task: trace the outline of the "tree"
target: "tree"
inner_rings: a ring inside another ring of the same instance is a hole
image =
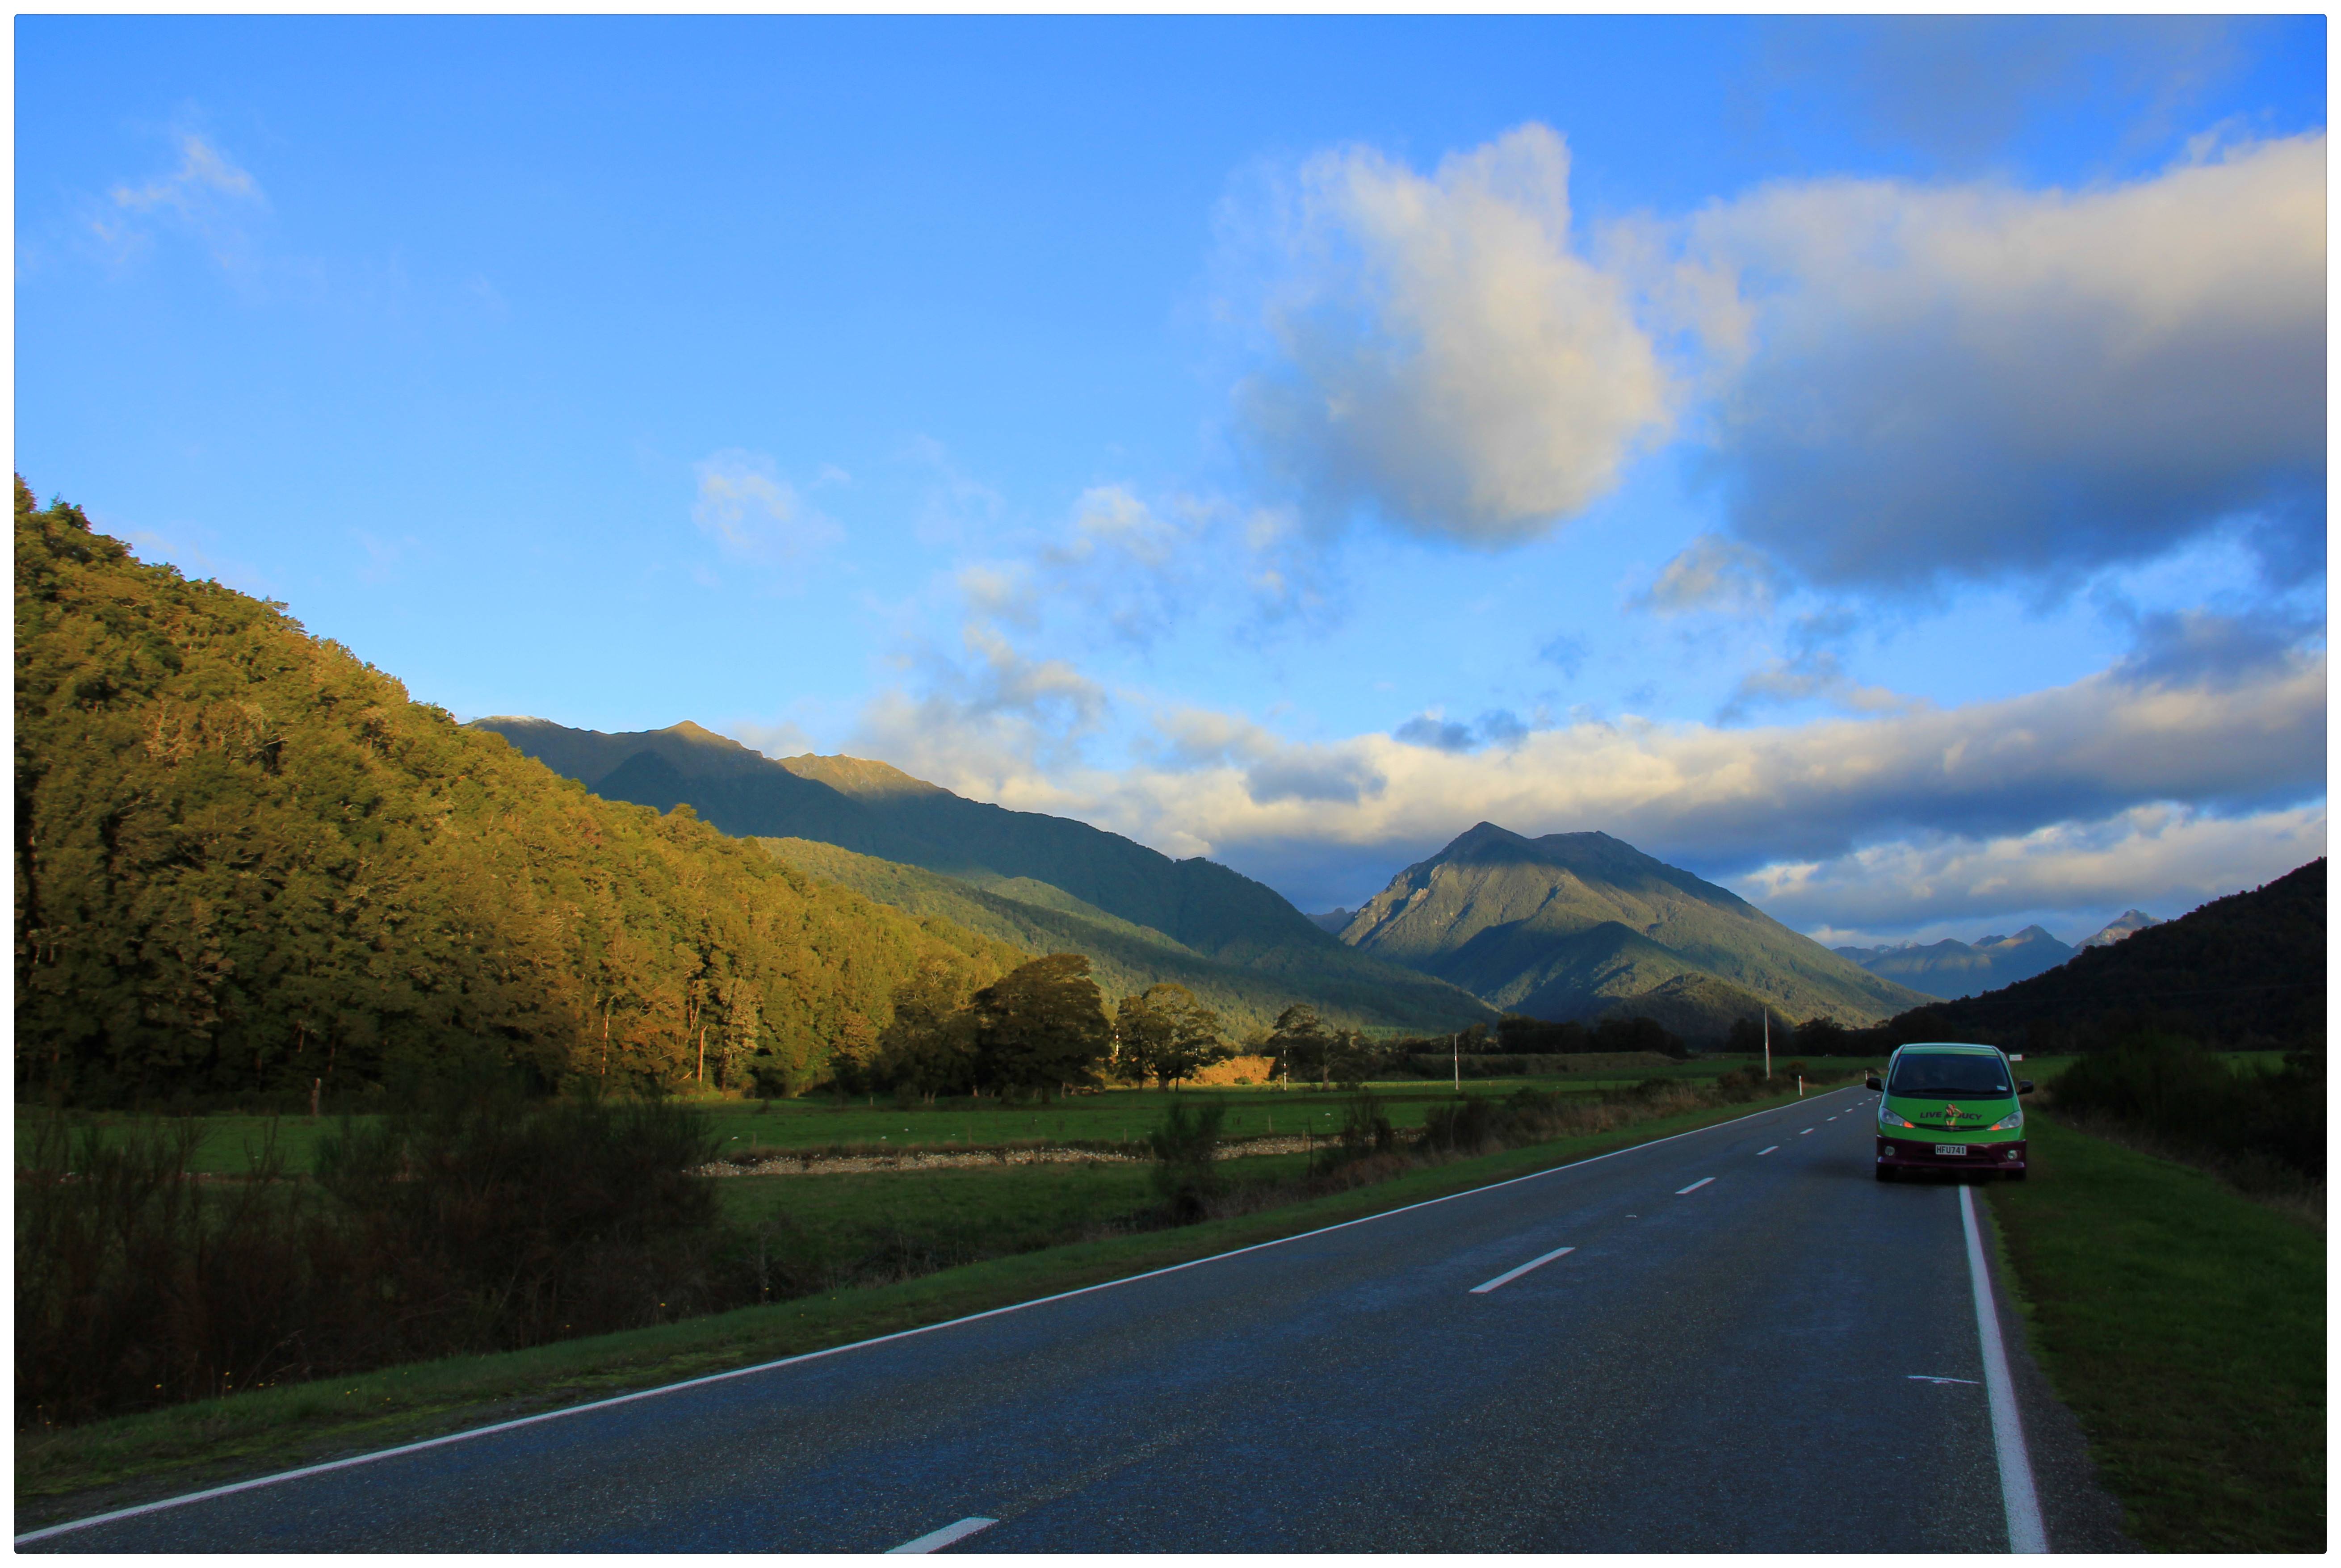
[[[1832,1017],[1822,1016],[1807,1020],[1797,1027],[1794,1035],[1794,1048],[1802,1056],[1834,1057],[1850,1054],[1848,1033],[1844,1027]]]
[[[974,1021],[965,1004],[967,983],[963,973],[939,959],[929,959],[895,990],[892,1018],[877,1037],[875,1049],[862,1074],[870,1088],[907,1088],[931,1100],[938,1094],[963,1090],[973,1083],[979,1062]]]
[[[1085,955],[1063,952],[1027,962],[974,995],[970,1006],[978,1083],[1051,1092],[1060,1086],[1096,1083],[1096,1067],[1111,1055],[1113,1037]]]
[[[1270,1055],[1276,1058],[1278,1069],[1288,1077],[1296,1067],[1305,1076],[1312,1070],[1324,1077],[1333,1042],[1314,1008],[1305,1004],[1296,1004],[1287,1007],[1277,1019],[1268,1043]]]
[[[1221,1022],[1217,1013],[1200,1004],[1189,988],[1166,981],[1122,1000],[1117,1009],[1114,1026],[1117,1066],[1124,1076],[1141,1081],[1151,1077],[1164,1087],[1189,1077],[1209,1062],[1229,1059],[1232,1053],[1220,1040]]]

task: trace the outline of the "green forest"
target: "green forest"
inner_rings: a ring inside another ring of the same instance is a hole
[[[340,646],[312,638],[278,605],[137,561],[69,503],[39,506],[20,477],[16,484],[15,1076],[19,1096],[81,1106],[185,1103],[258,1092],[346,1100],[483,1057],[518,1068],[543,1089],[592,1087],[629,1093],[702,1085],[790,1093],[826,1075],[833,1052],[874,1048],[902,984],[923,974],[970,992],[999,979],[1026,955],[944,920],[910,916],[812,878],[678,809],[669,813],[598,799],[488,733],[466,729]]]

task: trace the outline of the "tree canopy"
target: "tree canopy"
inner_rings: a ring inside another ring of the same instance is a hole
[[[340,646],[311,638],[279,606],[137,561],[68,503],[43,508],[16,481],[16,1065],[18,1087],[86,1103],[311,1085],[340,1092],[483,1054],[519,1063],[544,1084],[593,1076],[614,1088],[708,1083],[794,1088],[826,1075],[835,1051],[868,1050],[891,1021],[896,990],[918,976],[942,988],[988,987],[1023,955],[943,920],[910,917],[803,875],[695,819],[597,799],[487,733],[466,729]]]

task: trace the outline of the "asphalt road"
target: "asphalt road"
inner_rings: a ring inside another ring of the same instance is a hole
[[[960,1524],[951,1551],[2006,1552],[2010,1533],[1957,1186],[1872,1180],[1873,1096],[1848,1089],[1692,1135],[1201,1264],[862,1347],[23,1543],[24,1549],[80,1551],[885,1551]],[[2002,1310],[2050,1547],[2095,1550],[2123,1545],[2070,1423],[2022,1358],[2013,1317]]]

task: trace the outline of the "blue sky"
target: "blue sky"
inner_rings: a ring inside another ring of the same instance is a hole
[[[1064,813],[1259,875],[1309,908],[1352,903],[1483,816],[1525,833],[1601,829],[1725,882],[1827,940],[1971,936],[2037,919],[2070,939],[2132,904],[2167,917],[2325,852],[2324,21],[2275,20],[18,19],[16,469],[158,560],[263,594],[462,717],[522,712],[607,730],[699,719],[772,753],[851,750],[1006,805]]]

